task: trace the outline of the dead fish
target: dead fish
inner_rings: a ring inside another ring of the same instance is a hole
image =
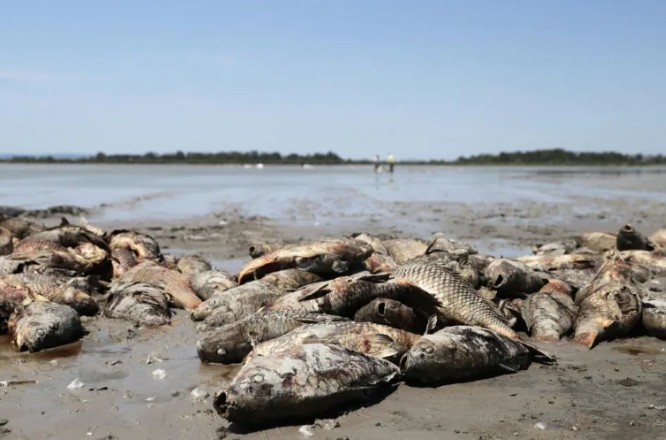
[[[125,272],[119,280],[122,282],[141,282],[151,284],[163,290],[169,297],[170,302],[176,307],[187,309],[194,309],[199,306],[202,302],[192,289],[188,279],[184,275],[177,271],[165,268],[151,261],[141,263]]]
[[[143,283],[118,283],[113,285],[110,291],[104,311],[104,315],[110,318],[115,318],[126,319],[139,326],[156,326],[170,324],[170,315],[167,298],[163,291],[151,284]]]
[[[434,384],[470,380],[509,372],[513,373],[528,367],[530,363],[530,354],[528,348],[521,343],[485,328],[470,326],[454,326],[445,328],[434,333],[423,336],[402,358],[400,364],[401,370],[407,381],[425,384]]]
[[[387,272],[397,267],[397,263],[388,255],[384,255],[377,253],[372,253],[369,257],[364,260],[363,265],[365,269],[371,273],[376,273]]]
[[[572,253],[578,246],[578,242],[574,239],[566,239],[568,240],[557,241],[544,244],[538,245],[533,248],[534,255],[563,255]]]
[[[23,241],[48,241],[59,244],[65,247],[76,247],[85,242],[91,243],[103,249],[108,250],[106,242],[99,236],[87,229],[76,225],[71,225],[64,219],[60,226],[34,233],[24,238]]]
[[[635,250],[631,250],[629,251],[622,251],[621,254],[622,258],[635,269],[642,266],[649,269],[653,275],[658,276],[666,274],[666,254],[662,251],[655,251],[655,252]]]
[[[573,301],[571,287],[558,280],[550,280],[540,291],[531,295],[522,302],[521,313],[532,339],[545,342],[557,342],[572,329],[578,313],[578,308]]]
[[[302,286],[316,282],[321,279],[318,275],[296,269],[289,269],[272,273],[259,280],[246,283],[215,294],[206,300],[191,313],[191,318],[196,321],[203,320],[219,307],[225,307],[228,311],[231,307],[229,303],[247,302],[246,306],[247,310],[255,307],[247,316],[266,304],[289,290],[297,289]]]
[[[642,302],[642,324],[648,334],[662,339],[666,339],[666,292],[650,292],[644,296]]]
[[[650,251],[655,250],[655,245],[645,236],[639,232],[630,224],[625,224],[619,231],[617,235],[616,244],[617,249],[621,251],[628,250],[643,250]]]
[[[313,343],[297,346],[288,351],[279,352],[266,356],[255,356],[244,364],[228,388],[215,396],[214,407],[220,415],[232,422],[254,425],[289,419],[312,418],[353,402],[367,401],[374,392],[399,379],[400,371],[394,364],[384,360],[338,346]]]
[[[532,293],[538,291],[546,282],[542,276],[526,265],[519,262],[506,259],[499,259],[492,262],[486,269],[484,274],[488,286],[498,291],[498,293],[507,297],[515,297],[522,293]]]
[[[75,310],[68,306],[51,302],[43,302],[37,301],[20,308],[13,313],[8,324],[9,332],[15,345],[20,352],[26,350],[33,352],[62,345],[76,341],[83,335],[83,330],[79,316]]]
[[[31,291],[28,286],[18,280],[7,278],[0,278],[0,334],[7,333],[7,322],[10,316],[18,307],[25,306],[31,302],[36,301],[48,301],[48,299]]]
[[[233,323],[217,328],[199,340],[196,345],[199,358],[204,362],[212,362],[228,364],[241,362],[252,350],[253,345],[277,338],[303,325],[309,324],[342,321],[347,319],[337,316],[297,311],[259,311]]]
[[[99,306],[96,300],[87,293],[79,288],[80,279],[71,279],[65,276],[52,273],[48,275],[37,273],[22,273],[5,277],[5,281],[9,278],[10,282],[22,283],[30,289],[34,294],[43,296],[52,302],[66,305],[72,308],[82,315],[89,316],[95,316],[99,310]]]
[[[397,328],[416,333],[424,333],[427,323],[427,317],[421,316],[410,307],[398,301],[386,298],[377,298],[359,309],[354,316],[354,320],[358,322],[369,322],[386,325]]]
[[[649,240],[653,243],[658,247],[662,249],[666,249],[666,229],[661,229],[659,230],[658,230],[649,237]]]
[[[188,255],[178,259],[176,267],[178,271],[179,271],[189,279],[192,279],[192,277],[203,272],[209,271],[213,269],[211,264],[199,255]]]
[[[256,243],[251,245],[249,249],[249,254],[251,258],[255,259],[271,253],[279,249],[285,245],[274,243]]]
[[[428,254],[435,252],[445,252],[451,254],[462,256],[465,256],[478,253],[476,249],[470,245],[447,237],[444,233],[439,232],[434,234],[432,239],[425,253]]]
[[[575,238],[579,247],[583,247],[595,252],[605,252],[616,247],[616,242],[617,238],[615,234],[603,232],[592,232],[588,233],[584,233]]]
[[[8,230],[6,228],[0,227],[0,256],[7,255],[12,253],[14,248],[14,237],[12,233]]]
[[[107,240],[111,249],[129,249],[139,258],[145,260],[150,260],[162,263],[163,259],[158,242],[151,236],[137,231],[127,230],[114,230],[107,235]]]
[[[576,320],[574,341],[591,349],[597,341],[628,334],[640,320],[642,310],[641,305],[642,288],[635,280],[631,268],[621,257],[618,252],[610,251],[597,275],[591,283],[577,292],[575,301],[579,306],[579,314]]]
[[[288,246],[279,249],[271,253],[251,261],[242,268],[238,276],[239,284],[254,279],[258,279],[269,273],[290,268],[296,268],[326,276],[330,275],[341,274],[348,271],[353,265],[367,258],[373,252],[370,246],[357,240],[347,239],[339,240],[326,240]]]
[[[24,218],[18,217],[8,217],[6,218],[0,218],[0,227],[4,228],[11,232],[11,234],[19,239],[22,239],[33,234],[43,231],[47,228],[43,225],[39,224]]]
[[[130,269],[138,264],[139,264],[140,260],[138,260],[135,253],[131,249],[127,248],[113,248],[111,252],[111,256],[113,268],[113,277],[117,278],[121,276]]]
[[[441,265],[435,264],[405,264],[391,273],[393,277],[403,279],[430,294],[440,303],[438,310],[448,319],[457,322],[470,325],[479,325],[490,329],[513,339],[518,339],[517,335],[508,325],[493,303],[478,296],[472,288],[453,271]]]
[[[520,298],[513,298],[509,299],[500,299],[497,305],[497,308],[500,313],[505,319],[507,323],[511,328],[515,329],[523,320],[521,313],[521,308],[524,300]]]
[[[467,264],[471,266],[478,273],[482,274],[485,270],[485,269],[491,262],[495,260],[495,258],[491,256],[478,254],[472,254],[467,257]]]
[[[225,271],[219,270],[209,270],[193,275],[190,279],[192,288],[199,298],[206,300],[218,292],[222,292],[238,285],[231,274]]]
[[[334,280],[317,283],[304,287],[300,291],[285,295],[272,302],[267,308],[274,310],[297,309],[348,317],[352,317],[358,309],[376,298],[387,298],[400,301],[416,309],[423,311],[429,315],[438,313],[439,304],[433,296],[409,282],[402,280],[384,282],[389,278],[388,274],[380,275],[360,274],[349,276],[339,277]]]
[[[564,281],[577,289],[579,289],[590,283],[594,278],[602,261],[601,256],[590,254],[567,254],[565,255],[535,256],[520,257],[516,259],[537,271],[546,273],[553,277]]]
[[[297,345],[312,343],[321,343],[337,345],[359,352],[375,356],[396,363],[400,358],[421,336],[417,334],[379,324],[364,322],[346,321],[339,322],[316,324],[301,326],[284,335],[257,345],[252,356],[266,356],[279,351],[287,351]]]
[[[390,239],[388,240],[383,240],[382,243],[387,250],[389,254],[398,265],[403,264],[414,258],[424,255],[428,247],[429,243],[423,240],[415,239]]]
[[[0,276],[3,276],[22,272],[25,266],[31,264],[35,265],[36,263],[20,257],[17,258],[15,255],[10,255],[6,256],[0,256]]]

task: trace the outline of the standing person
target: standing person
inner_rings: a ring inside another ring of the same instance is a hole
[[[377,173],[379,172],[380,162],[380,157],[377,153],[374,157],[374,172]]]
[[[387,157],[387,160],[389,168],[389,172],[392,173],[394,172],[395,160],[395,158],[391,152],[390,151]]]

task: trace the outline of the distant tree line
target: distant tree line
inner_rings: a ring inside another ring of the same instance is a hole
[[[460,157],[453,163],[463,165],[641,165],[666,164],[666,157],[662,155],[624,154],[610,151],[606,152],[573,152],[559,149],[549,149],[529,151],[503,152],[496,154],[484,154],[466,157]]]
[[[130,164],[246,164],[295,165],[310,164],[317,165],[370,164],[371,160],[358,160],[344,159],[332,152],[302,155],[294,154],[283,155],[277,152],[259,152],[255,150],[247,152],[236,151],[209,153],[180,151],[162,154],[151,152],[143,154],[107,154],[100,152],[93,156],[69,157],[47,156],[15,156],[0,158],[0,162],[41,163],[85,163]],[[666,164],[666,157],[662,155],[625,154],[614,152],[574,152],[561,149],[544,149],[530,151],[502,152],[498,154],[484,154],[465,157],[462,156],[453,161],[436,160],[420,161],[405,160],[399,163],[419,165],[591,165],[645,165]]]
[[[332,152],[302,155],[296,154],[283,155],[276,152],[260,152],[256,151],[242,152],[233,151],[212,153],[190,152],[176,151],[178,152],[161,154],[153,152],[149,152],[142,155],[134,154],[107,154],[100,152],[93,156],[74,158],[59,158],[51,156],[15,156],[5,159],[4,162],[41,163],[97,163],[120,164],[245,164],[336,164],[350,163]]]

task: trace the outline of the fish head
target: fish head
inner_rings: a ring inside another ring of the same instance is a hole
[[[17,348],[20,351],[28,351],[33,352],[46,345],[46,341],[49,331],[45,328],[44,324],[37,320],[30,319],[21,323],[17,329],[14,340]]]
[[[452,359],[456,348],[454,343],[448,344],[446,340],[438,341],[437,345],[426,337],[423,337],[400,359],[400,369],[408,380],[419,382],[420,381],[426,382],[436,380],[438,370],[442,370],[448,364],[445,360]]]
[[[75,285],[68,285],[63,294],[63,302],[78,311],[80,315],[93,316],[99,311],[99,306],[96,300],[92,298],[89,294],[79,289],[79,286]]]
[[[255,339],[252,334],[247,334],[240,325],[234,323],[219,328],[197,341],[196,348],[200,359],[207,362],[229,364],[241,362],[252,349],[252,345]]]
[[[291,387],[291,377],[283,377],[273,368],[266,368],[258,366],[253,366],[249,368],[242,368],[228,388],[216,394],[214,401],[214,407],[218,413],[230,421],[241,422],[252,422],[260,412],[279,405],[280,397],[288,394]],[[262,418],[270,418],[270,415],[262,414]]]
[[[75,248],[76,254],[89,264],[94,265],[102,263],[108,256],[107,252],[103,249],[92,243],[88,242],[83,242]]]

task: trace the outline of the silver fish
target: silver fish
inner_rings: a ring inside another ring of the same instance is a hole
[[[215,396],[214,406],[218,413],[230,421],[251,425],[294,419],[312,418],[354,402],[367,401],[374,392],[397,380],[401,376],[398,367],[387,361],[338,346],[314,343],[297,346],[288,351],[274,353],[268,356],[255,356],[244,364],[228,388]]]

